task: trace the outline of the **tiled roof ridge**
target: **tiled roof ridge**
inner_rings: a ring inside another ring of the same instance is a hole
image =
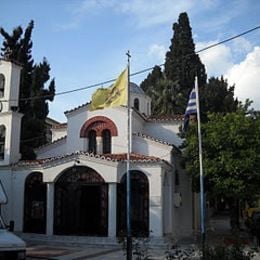
[[[57,129],[66,128],[67,127],[67,123],[65,122],[63,123],[61,123],[57,125],[52,126],[51,129]]]
[[[56,144],[60,142],[61,141],[62,141],[68,137],[66,136],[64,136],[62,137],[58,139],[57,139],[54,141],[53,142],[44,144],[34,149],[34,150],[38,150],[45,147],[50,146],[54,144]]]
[[[84,155],[88,157],[91,157],[103,160],[117,162],[123,161],[124,163],[127,159],[127,153],[113,154],[95,154],[82,151],[78,151],[71,154],[67,154],[59,156],[42,159],[30,160],[26,160],[18,162],[16,165],[21,166],[26,166],[41,165],[50,162],[66,158],[75,156],[76,155]],[[164,160],[158,157],[153,156],[149,156],[135,153],[131,153],[130,156],[130,162],[147,162],[145,163],[152,162],[160,162],[164,161]]]
[[[87,102],[85,103],[80,105],[74,108],[73,108],[70,110],[65,111],[64,114],[70,113],[74,111],[79,110],[81,108],[86,106],[90,104],[92,102]]]
[[[158,116],[150,116],[145,119],[148,121],[183,121],[184,119],[184,115],[180,114],[178,115],[168,115],[162,116],[164,115]]]
[[[158,143],[164,144],[170,146],[174,145],[170,143],[159,139],[150,135],[145,134],[140,132],[136,132],[134,133],[133,134],[133,135],[145,138]]]

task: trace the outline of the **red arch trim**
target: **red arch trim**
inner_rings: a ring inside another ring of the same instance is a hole
[[[83,137],[88,137],[88,134],[90,130],[95,130],[97,136],[102,136],[102,131],[106,129],[110,130],[111,134],[111,136],[116,136],[118,135],[118,131],[116,126],[114,122],[108,118],[103,116],[98,116],[91,118],[85,122],[81,128],[80,133],[80,137],[85,138]]]

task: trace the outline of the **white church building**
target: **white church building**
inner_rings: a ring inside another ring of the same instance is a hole
[[[93,241],[107,243],[117,242],[117,237],[125,233],[126,227],[126,181],[127,137],[127,108],[123,106],[90,111],[88,102],[64,113],[68,122],[54,126],[52,132],[52,142],[36,149],[37,159],[29,161],[21,161],[19,151],[20,129],[22,117],[18,107],[20,73],[21,67],[14,63],[1,59],[0,64],[0,178],[8,197],[8,203],[1,206],[1,213],[6,223],[13,220],[15,232],[27,239],[63,240],[76,242]],[[183,120],[183,116],[163,117],[151,117],[151,100],[137,84],[131,83],[130,89],[132,144],[130,160],[130,167],[132,203],[132,231],[134,236],[145,236],[157,241],[169,238],[177,239],[192,235],[192,197],[191,180],[181,167],[182,155],[179,147],[182,142],[178,135],[179,128]]]

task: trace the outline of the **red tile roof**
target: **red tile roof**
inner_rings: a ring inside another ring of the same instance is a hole
[[[60,156],[43,159],[30,160],[26,160],[18,162],[16,165],[19,166],[39,166],[44,164],[47,163],[59,160],[66,158],[73,157],[76,155],[84,155],[87,157],[99,159],[108,161],[119,162],[125,162],[127,159],[127,155],[126,153],[118,154],[99,154],[101,155],[96,154],[79,151],[71,154],[68,154]],[[133,153],[131,153],[130,158],[130,162],[153,163],[151,162],[163,162],[164,160],[154,156],[149,156]]]
[[[161,122],[174,121],[183,121],[184,119],[184,115],[173,115],[169,116],[165,115],[165,116],[163,115],[159,115],[161,116],[153,116],[147,117],[146,121],[147,120],[149,122],[155,122],[157,121]]]
[[[77,110],[81,108],[86,106],[92,102],[87,102],[87,103],[80,105],[79,106],[74,108],[70,110],[65,111],[64,114],[66,114]]]
[[[139,133],[133,133],[134,136],[137,136],[148,139],[152,141],[156,142],[170,146],[174,145],[165,141],[163,141],[159,139],[149,135],[138,132]]]
[[[39,148],[40,149],[44,147],[50,146],[54,144],[56,144],[66,139],[67,137],[68,136],[64,136],[50,143],[47,143],[40,146],[34,149],[36,152]]]
[[[52,126],[52,129],[58,129],[67,128],[67,123],[63,123],[56,125]]]

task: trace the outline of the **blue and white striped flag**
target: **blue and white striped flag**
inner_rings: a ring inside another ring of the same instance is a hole
[[[185,113],[185,117],[190,115],[193,114],[197,114],[196,98],[196,94],[195,87],[194,87],[191,92],[189,98],[189,99]]]
[[[197,114],[197,110],[196,95],[196,91],[194,86],[190,94],[188,103],[186,109],[184,118],[184,122],[183,131],[186,132],[189,124],[189,119],[190,115]]]

